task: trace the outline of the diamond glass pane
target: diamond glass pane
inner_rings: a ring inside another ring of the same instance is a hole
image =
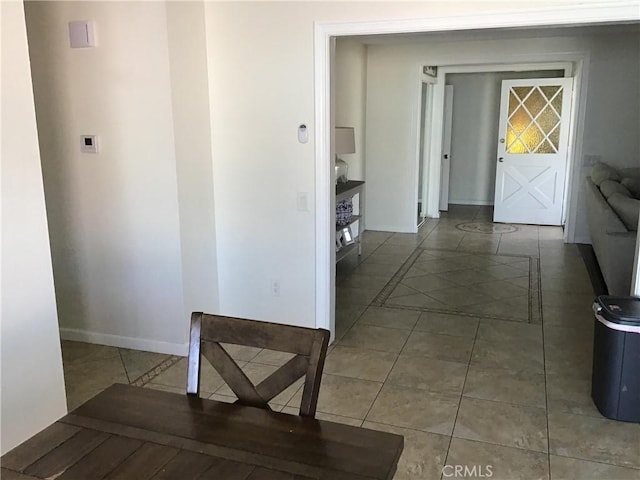
[[[532,119],[530,115],[526,111],[523,107],[519,107],[513,114],[509,119],[509,123],[517,134],[521,134],[527,127],[531,123]]]
[[[539,88],[549,101],[550,100],[551,100],[556,93],[557,92],[561,89],[561,86],[558,86],[550,85],[548,86],[540,86]]]
[[[560,126],[558,125],[548,136],[549,140],[556,150],[557,151],[559,147],[560,137]]]
[[[561,90],[550,102],[551,104],[559,115],[562,115],[562,99],[563,93]]]
[[[510,149],[513,143],[517,140],[518,136],[516,132],[512,129],[510,125],[508,125],[507,128],[507,134],[506,139],[507,151],[511,153],[515,153],[514,152],[510,152]]]
[[[556,153],[556,151],[552,145],[546,140],[545,140],[536,148],[535,153],[542,154],[547,154]]]
[[[529,153],[529,152],[522,141],[520,139],[516,139],[515,142],[508,147],[507,152],[511,154],[522,154]]]
[[[534,152],[537,148],[540,143],[544,140],[544,136],[540,129],[535,124],[531,124],[527,130],[520,136],[521,139],[525,144],[529,151]]]
[[[544,110],[538,117],[536,121],[540,127],[543,132],[548,135],[551,131],[560,121],[560,119],[553,109],[551,107],[547,106]]]
[[[520,103],[518,99],[513,92],[514,91],[510,91],[509,93],[509,97],[508,116],[509,116],[513,113]]]
[[[513,87],[512,90],[518,97],[520,100],[524,100],[529,93],[535,87]]]
[[[547,105],[547,101],[538,89],[537,89],[531,93],[524,103],[525,106],[532,116],[536,117],[541,110]]]

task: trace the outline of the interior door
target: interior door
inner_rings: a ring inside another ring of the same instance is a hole
[[[520,223],[546,225],[558,225],[562,224],[573,78],[549,78],[545,79],[508,80],[502,82],[496,176],[494,215],[494,222]]]
[[[444,94],[443,136],[441,166],[441,177],[440,190],[439,211],[448,211],[449,197],[450,168],[451,154],[451,141],[452,119],[453,97],[453,85],[445,85]]]

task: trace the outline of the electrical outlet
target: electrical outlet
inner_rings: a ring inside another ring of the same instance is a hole
[[[281,287],[279,279],[272,279],[271,282],[271,292],[273,296],[280,296],[280,287]]]

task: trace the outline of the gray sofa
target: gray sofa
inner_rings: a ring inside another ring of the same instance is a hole
[[[628,296],[630,291],[640,209],[640,168],[616,169],[600,162],[592,168],[591,174],[587,179],[587,213],[592,245],[610,295]]]

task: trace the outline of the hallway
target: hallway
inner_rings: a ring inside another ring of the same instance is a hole
[[[324,383],[319,410],[346,415],[364,419],[362,426],[405,434],[406,447],[395,479],[440,478],[444,465],[492,466],[493,479],[640,479],[640,425],[608,421],[597,412],[590,398],[593,321],[591,306],[594,295],[585,266],[576,246],[563,244],[561,228],[518,225],[513,232],[509,225],[494,225],[498,233],[482,233],[493,216],[490,207],[453,206],[440,220],[428,220],[416,235],[365,232],[363,257],[350,256],[338,264],[336,326],[338,341],[328,358],[324,373],[336,378]],[[357,403],[362,401],[362,410],[354,416]]]

